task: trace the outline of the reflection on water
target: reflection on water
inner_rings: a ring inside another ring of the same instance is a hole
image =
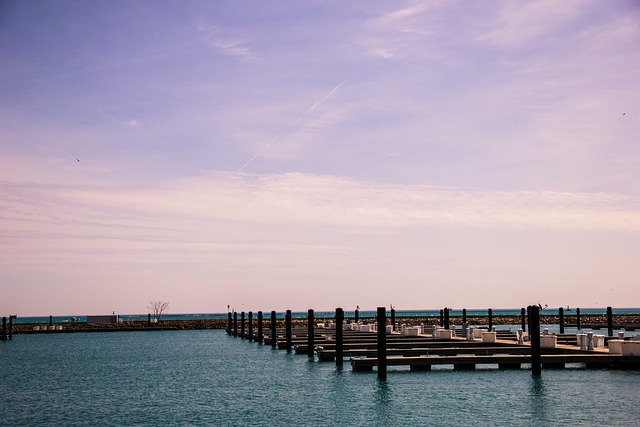
[[[375,403],[374,408],[376,415],[377,425],[393,425],[392,412],[389,408],[392,402],[392,392],[387,379],[384,380],[377,380],[375,392]]]
[[[547,422],[548,418],[546,411],[546,407],[545,403],[546,399],[544,381],[542,376],[533,376],[530,381],[530,389],[531,407],[534,420],[538,420],[540,423]]]

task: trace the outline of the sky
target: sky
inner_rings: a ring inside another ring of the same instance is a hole
[[[630,0],[496,1],[123,1],[95,2],[62,0],[53,2],[0,0],[0,315],[145,314],[150,300],[169,301],[169,313],[210,313],[236,311],[366,309],[394,305],[396,309],[481,308],[517,308],[539,303],[555,307],[640,307],[640,2]]]

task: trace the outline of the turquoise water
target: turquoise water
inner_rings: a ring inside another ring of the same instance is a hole
[[[214,313],[180,314],[169,313],[162,318],[169,320],[225,319],[229,313]],[[396,317],[439,317],[441,310],[396,310]],[[49,323],[49,316],[17,316],[16,323]],[[86,322],[87,315],[69,315],[67,316],[53,316],[53,323],[59,323],[70,322],[73,316],[82,322]],[[148,314],[118,314],[122,320],[141,321],[147,321]],[[581,315],[606,315],[606,308],[581,308]],[[520,308],[516,309],[493,309],[493,316],[508,315],[520,315]],[[640,314],[640,308],[612,308],[613,314]],[[488,316],[488,309],[467,309],[467,316]],[[335,311],[316,311],[314,314],[316,318],[331,318],[335,316]],[[376,318],[376,310],[361,310],[358,315],[362,318]],[[558,309],[549,308],[542,310],[541,315],[558,315]],[[307,312],[292,312],[292,318],[307,318]],[[450,309],[450,316],[462,316],[462,309]],[[355,318],[355,311],[344,310],[345,318]],[[277,317],[281,319],[285,317],[285,312],[277,312]],[[575,315],[575,310],[565,311],[565,315]],[[270,311],[264,311],[264,317],[270,316]],[[252,311],[257,318],[257,310]],[[390,317],[390,310],[386,313]]]
[[[306,356],[290,354],[270,347],[228,336],[222,331],[203,330],[199,331],[179,331],[78,334],[16,335],[12,341],[0,342],[0,426],[62,426],[89,425],[112,426],[181,425],[207,426],[254,425],[460,425],[529,425],[534,426],[579,425],[637,426],[640,415],[640,371],[566,369],[544,370],[541,378],[533,379],[529,370],[502,371],[495,369],[459,371],[443,368],[427,372],[411,372],[403,368],[390,369],[387,381],[378,381],[375,373],[354,373],[347,362],[343,369],[337,369],[334,363],[310,361]]]

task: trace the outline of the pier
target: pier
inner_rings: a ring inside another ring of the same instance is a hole
[[[473,370],[482,366],[501,369],[530,369],[533,376],[541,375],[541,370],[573,367],[619,369],[640,369],[640,336],[625,338],[623,332],[613,336],[612,309],[607,309],[606,336],[592,333],[564,334],[566,317],[560,309],[560,334],[550,334],[540,330],[540,310],[537,305],[522,309],[522,326],[515,332],[492,324],[495,318],[491,310],[487,310],[487,327],[473,327],[466,323],[453,325],[447,308],[441,310],[440,324],[436,325],[409,326],[396,323],[395,316],[388,318],[386,309],[379,306],[375,318],[363,319],[360,314],[358,322],[345,321],[343,308],[337,308],[335,318],[316,323],[313,310],[308,311],[306,325],[301,325],[300,318],[296,327],[292,326],[291,312],[287,311],[283,319],[277,319],[273,311],[267,332],[260,337],[241,332],[240,338],[258,342],[280,350],[315,358],[320,362],[333,362],[340,368],[347,359],[353,371],[366,372],[377,370],[379,379],[387,378],[387,367],[404,366],[413,371],[429,371],[434,366],[449,365],[455,370]],[[256,327],[263,329],[262,319]]]

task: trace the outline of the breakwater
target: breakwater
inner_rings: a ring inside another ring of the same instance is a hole
[[[214,319],[191,319],[187,320],[171,319],[149,325],[148,321],[126,321],[110,324],[98,324],[83,322],[51,322],[52,326],[63,327],[52,331],[47,329],[48,323],[37,322],[23,323],[12,323],[13,334],[55,332],[94,332],[154,330],[192,330],[225,329],[228,322],[226,318],[216,318]],[[613,314],[613,329],[640,330],[640,315],[634,314]],[[395,316],[396,322],[410,326],[426,325],[431,326],[440,324],[440,318],[432,316],[401,316]],[[581,315],[581,329],[602,329],[607,328],[607,316],[598,314]],[[516,326],[521,324],[521,316],[493,314],[492,319],[492,325]],[[488,325],[488,315],[472,315],[465,318],[467,324],[474,326]],[[559,314],[542,314],[539,322],[544,325],[558,325],[560,321]],[[564,322],[567,327],[577,327],[577,316],[573,315],[564,315]],[[306,318],[292,318],[292,326],[297,327],[304,327],[307,323]],[[463,323],[463,316],[449,316],[450,323],[459,325]],[[335,322],[335,316],[318,318],[319,322]],[[276,321],[279,326],[284,325],[284,316],[278,316]],[[344,317],[347,322],[356,321],[354,316]],[[265,327],[270,326],[270,318],[266,317],[264,321]],[[375,319],[374,317],[360,316],[359,320]],[[253,324],[257,326],[257,319],[253,319]],[[38,330],[34,330],[37,326]]]

